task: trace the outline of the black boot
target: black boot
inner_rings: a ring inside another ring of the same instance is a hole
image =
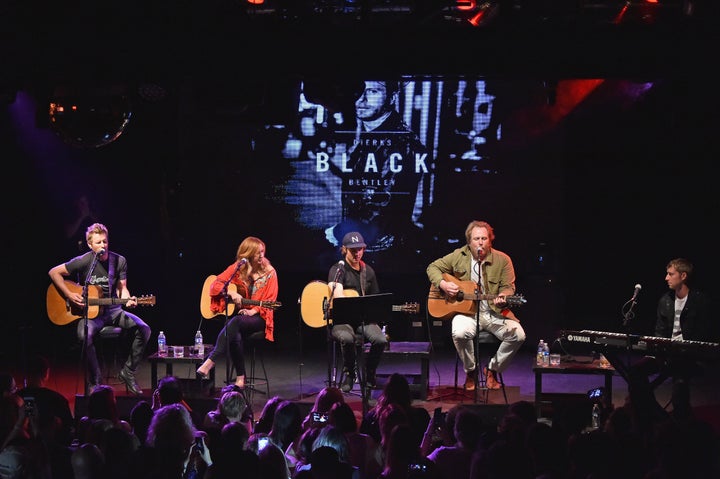
[[[103,383],[101,374],[99,370],[94,373],[94,374],[90,373],[90,377],[87,382],[86,387],[86,395],[92,393],[95,388]]]
[[[352,372],[345,369],[343,372],[344,378],[342,382],[341,387],[342,392],[347,393],[351,391],[354,385],[355,381],[355,377]]]
[[[367,372],[367,378],[366,383],[368,388],[373,389],[377,388],[376,374],[376,370],[372,369],[368,369]]]
[[[135,381],[135,374],[126,368],[122,368],[117,377],[124,383],[126,387],[126,391],[134,395],[139,396],[143,394],[142,390]]]
[[[379,365],[384,348],[387,343],[381,344],[373,344],[370,349],[366,362],[366,384],[369,389],[374,389],[377,387],[376,372]]]

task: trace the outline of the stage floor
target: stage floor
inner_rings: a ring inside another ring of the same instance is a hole
[[[270,379],[270,394],[295,401],[308,406],[315,400],[316,393],[326,385],[329,372],[327,351],[311,351],[301,354],[280,349],[277,345],[270,345],[265,354],[265,366]],[[426,400],[416,398],[413,404],[426,408],[431,414],[436,407],[442,407],[444,411],[459,403],[484,405],[484,394],[463,391],[464,373],[461,367],[458,373],[459,388],[455,390],[455,354],[452,348],[431,350],[428,396]],[[504,374],[509,404],[520,400],[535,401],[534,351],[522,349]],[[76,412],[76,398],[84,399],[84,375],[77,359],[70,353],[62,357],[50,358],[52,365],[50,386],[65,395],[71,403],[71,408]],[[703,377],[694,383],[692,403],[699,416],[710,420],[720,435],[720,425],[715,417],[720,417],[720,400],[715,391],[720,378],[717,369],[708,368]],[[603,386],[603,376],[551,374],[543,376],[543,392],[579,398],[593,388]],[[223,360],[216,365],[216,387],[213,395],[195,388],[195,366],[191,364],[174,365],[173,374],[187,380],[188,394],[192,400],[202,401],[202,409],[213,408],[219,392],[226,382],[226,366]],[[144,361],[137,374],[137,380],[145,395],[139,398],[127,395],[123,384],[114,378],[107,382],[112,385],[120,401],[134,403],[139,399],[151,400],[151,370],[149,361]],[[384,357],[377,374],[398,372],[405,374],[419,373],[419,360],[404,356]],[[613,404],[618,407],[624,403],[627,393],[627,383],[617,373],[613,378]],[[501,410],[506,404],[501,390],[489,391],[487,405]],[[355,389],[346,395],[346,399],[360,415],[363,407],[357,383]],[[255,393],[252,397],[253,410],[257,418],[267,398],[264,394]],[[656,394],[662,405],[669,399],[669,381],[657,387]],[[19,387],[24,383],[21,369],[14,371]],[[373,405],[381,390],[375,390],[366,406]],[[157,370],[161,378],[165,372],[162,364]]]

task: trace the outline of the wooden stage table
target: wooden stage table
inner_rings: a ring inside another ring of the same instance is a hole
[[[215,345],[209,344],[205,344],[203,357],[196,354],[190,354],[194,351],[194,346],[183,346],[185,354],[181,357],[175,357],[172,353],[172,347],[168,345],[168,354],[165,356],[158,356],[157,352],[148,357],[151,367],[151,383],[153,391],[157,388],[158,382],[158,364],[165,364],[165,373],[167,377],[173,375],[173,365],[180,364],[192,364],[196,366],[195,369],[200,366],[209,355]],[[209,374],[209,390],[214,392],[215,382],[215,368],[212,368]],[[198,384],[198,391],[202,391],[202,379],[197,378]]]
[[[577,362],[562,362],[556,366],[534,366],[533,370],[535,374],[535,406],[538,417],[540,417],[541,407],[545,402],[548,393],[543,393],[542,382],[542,376],[548,374],[593,375],[604,375],[604,380],[605,394],[612,399],[612,378],[615,373],[615,369],[610,365],[606,367],[601,366],[599,360],[594,361],[585,363]]]

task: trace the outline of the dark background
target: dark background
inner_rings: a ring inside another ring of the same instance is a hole
[[[718,94],[702,50],[712,43],[705,30],[674,25],[672,40],[664,29],[605,32],[605,27],[562,37],[552,28],[475,32],[430,30],[441,37],[409,28],[374,29],[366,26],[342,38],[337,31],[288,25],[272,35],[251,30],[232,40],[229,26],[193,28],[180,34],[178,25],[151,35],[152,10],[144,23],[136,23],[134,34],[121,29],[123,15],[92,29],[43,30],[45,42],[25,44],[11,54],[0,121],[0,151],[5,167],[3,195],[3,246],[7,286],[6,332],[13,348],[50,349],[55,354],[75,354],[74,327],[51,325],[44,310],[49,268],[73,255],[61,233],[75,191],[86,191],[110,232],[110,247],[129,257],[129,287],[135,295],[156,294],[157,306],[136,311],[153,327],[152,350],[158,330],[164,329],[171,343],[189,343],[199,325],[211,341],[221,326],[220,321],[200,321],[199,298],[204,279],[231,264],[239,241],[251,234],[267,242],[267,254],[279,271],[281,309],[275,314],[278,349],[323,348],[325,331],[310,329],[301,322],[298,303],[303,287],[312,280],[326,280],[327,268],[316,266],[318,254],[333,262],[340,257],[316,235],[299,227],[287,208],[270,199],[270,192],[283,178],[283,166],[256,147],[273,133],[265,127],[292,116],[294,84],[303,78],[380,74],[486,75],[509,88],[504,153],[515,167],[489,179],[480,191],[472,181],[449,181],[439,189],[434,225],[422,254],[383,269],[382,257],[375,258],[382,289],[395,293],[396,302],[421,302],[421,312],[415,319],[399,315],[391,333],[401,340],[436,334],[425,318],[424,302],[428,285],[423,271],[429,261],[453,249],[448,240],[475,218],[488,220],[497,230],[495,246],[514,257],[519,290],[529,301],[518,313],[528,333],[528,347],[564,328],[623,331],[623,307],[638,282],[642,287],[630,329],[651,335],[657,297],[665,290],[665,265],[671,257],[686,256],[696,264],[698,285],[714,295],[718,285],[713,223],[718,209],[714,163],[718,157]],[[132,116],[124,133],[108,146],[79,148],[62,140],[49,125],[42,106],[51,85],[80,79],[90,84],[123,83],[132,94]],[[603,78],[601,84],[579,103],[569,102],[573,83]],[[152,100],[137,93],[142,84],[160,85],[163,97]],[[640,96],[627,96],[627,92],[651,82],[653,87]],[[421,329],[408,327],[411,320],[422,323]]]

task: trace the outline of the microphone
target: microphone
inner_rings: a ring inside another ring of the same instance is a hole
[[[640,290],[641,290],[642,286],[640,284],[636,284],[635,287],[635,289],[632,297],[630,301],[633,302],[636,300]]]
[[[344,260],[340,260],[337,264],[337,267],[334,280],[333,282],[337,283],[341,273],[344,273],[344,268],[345,264]]]
[[[242,259],[238,262],[238,267],[240,267],[247,263],[247,259],[244,258]]]
[[[96,254],[96,256],[103,256],[106,252],[107,251],[103,248],[104,249],[100,249]]]

